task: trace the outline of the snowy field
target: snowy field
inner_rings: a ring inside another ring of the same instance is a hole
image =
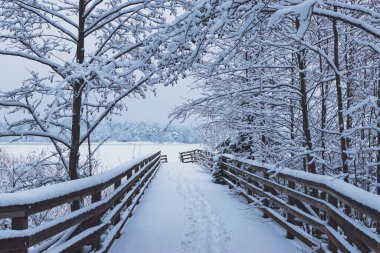
[[[136,142],[138,143],[126,143],[110,142],[102,145],[96,154],[95,157],[102,162],[104,170],[111,169],[127,161],[144,154],[156,151],[161,150],[163,154],[170,154],[169,159],[178,159],[178,153],[184,151],[192,150],[197,148],[201,148],[200,144],[165,143],[164,144],[158,143]],[[23,155],[27,155],[33,152],[49,151],[53,150],[53,146],[48,143],[0,143],[0,148],[2,148],[9,153],[17,155],[19,154]],[[86,146],[82,146],[81,153],[85,155],[87,154]]]

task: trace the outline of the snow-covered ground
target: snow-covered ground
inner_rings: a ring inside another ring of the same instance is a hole
[[[253,208],[248,206],[246,202],[234,194],[228,187],[211,183],[211,178],[210,174],[194,164],[179,164],[177,149],[167,150],[169,163],[162,165],[132,217],[127,223],[123,234],[114,244],[111,249],[111,253],[129,252],[134,253],[179,253],[183,252],[192,253],[272,253],[284,253],[309,252],[308,248],[298,241],[289,240],[285,238],[285,231],[269,219],[262,218],[260,212]]]
[[[122,235],[111,248],[111,253],[129,252],[134,253],[239,253],[251,252],[282,253],[309,252],[308,248],[298,241],[285,239],[285,231],[269,219],[263,219],[260,212],[252,207],[225,186],[212,183],[210,173],[193,164],[180,164],[179,159],[179,152],[202,147],[198,145],[183,144],[131,143],[107,143],[100,148],[97,156],[102,159],[105,171],[136,157],[159,150],[168,155],[169,163],[162,165],[132,217],[128,222]],[[20,143],[16,144],[0,144],[0,147],[13,154],[21,154],[25,155],[33,151],[52,150],[52,146],[46,143]]]
[[[110,142],[102,145],[96,154],[95,157],[102,162],[104,170],[111,169],[138,156],[160,150],[165,154],[169,153],[173,154],[177,153],[176,157],[178,157],[178,152],[186,151],[202,147],[198,144],[167,143],[163,143],[165,144],[144,142],[129,143],[115,142]],[[0,143],[0,147],[12,154],[18,154],[27,155],[33,152],[41,152],[42,150],[49,151],[53,150],[53,146],[49,143]],[[81,153],[85,155],[87,154],[87,147],[82,145]]]

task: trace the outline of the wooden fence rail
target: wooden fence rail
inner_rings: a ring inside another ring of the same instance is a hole
[[[80,252],[83,247],[87,245],[98,252],[107,252],[113,242],[119,235],[128,218],[132,215],[132,211],[139,201],[146,188],[160,165],[161,151],[138,160],[133,161],[128,164],[95,176],[43,187],[22,192],[4,194],[0,194],[0,219],[11,218],[12,230],[6,230],[0,231],[0,253],[27,253],[29,248],[33,247],[33,252],[41,252],[47,250],[51,252]],[[82,200],[82,207],[36,227],[28,228],[28,220],[30,216],[60,206],[69,205],[75,200]],[[106,238],[101,241],[101,237]]]
[[[343,181],[329,176],[317,175],[301,171],[292,170],[286,168],[278,169],[271,165],[245,159],[240,159],[227,154],[219,157],[219,168],[222,173],[222,178],[230,187],[235,189],[250,202],[263,211],[265,218],[271,218],[287,230],[287,237],[291,239],[296,237],[309,246],[321,252],[331,251],[336,252],[375,252],[380,253],[380,236],[376,230],[375,226],[380,224],[380,196],[365,191]],[[208,159],[211,165],[210,153],[199,150],[188,152],[192,157],[186,154],[186,159],[195,162],[201,161],[204,165],[204,159]],[[364,221],[369,221],[366,226]]]
[[[194,162],[201,163],[205,166],[209,167],[210,168],[212,167],[213,159],[213,154],[210,152],[198,149],[195,150],[182,152],[178,153],[180,154],[180,161],[183,163],[192,163]]]
[[[167,163],[168,161],[167,155],[161,155],[161,160],[160,158],[161,162],[162,163]]]
[[[199,150],[194,150],[190,151],[187,151],[178,153],[180,154],[180,161],[183,163],[190,163],[190,162],[192,163],[197,161],[196,158],[196,154],[201,151]]]

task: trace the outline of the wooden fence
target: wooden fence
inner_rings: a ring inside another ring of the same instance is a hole
[[[157,170],[160,165],[161,151],[139,160],[132,162],[126,167],[119,167],[99,175],[35,189],[19,193],[0,194],[0,219],[11,218],[12,230],[0,231],[0,252],[25,253],[33,246],[33,252],[41,252],[47,250],[51,252],[79,252],[86,245],[97,252],[107,252],[115,239],[119,236],[125,224]],[[84,203],[80,209],[73,211],[33,228],[28,228],[28,219],[31,215],[60,206],[69,205],[75,200],[80,200]]]
[[[234,188],[251,203],[262,210],[265,218],[271,218],[286,229],[289,240],[296,237],[310,247],[320,252],[330,251],[335,252],[375,252],[380,253],[380,243],[379,228],[375,229],[380,223],[380,196],[365,191],[343,181],[327,176],[311,174],[306,172],[287,169],[278,169],[270,165],[261,163],[251,160],[241,159],[228,155],[222,155],[219,159],[219,167],[221,171],[222,179],[230,188]],[[197,150],[189,152],[193,157],[186,159],[195,162],[200,158],[209,156],[209,153]]]
[[[202,150],[197,149],[195,150],[182,152],[178,153],[180,154],[180,161],[183,163],[191,163],[195,162],[200,163],[205,166],[211,168],[213,163],[213,154],[210,152]]]
[[[197,162],[196,156],[198,155],[196,154],[200,152],[200,150],[194,150],[190,151],[187,151],[178,153],[181,155],[179,157],[181,162],[184,163],[190,163]]]
[[[167,155],[161,155],[161,160],[160,158],[161,162],[162,163],[167,163],[168,161]]]

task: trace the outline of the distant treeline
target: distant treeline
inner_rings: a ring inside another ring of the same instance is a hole
[[[171,125],[165,129],[165,125],[154,123],[138,122],[140,123],[112,122],[108,122],[98,127],[95,132],[91,137],[91,141],[96,142],[100,142],[107,138],[107,141],[132,142],[138,141],[157,142],[161,143],[164,142],[193,143],[199,143],[200,139],[199,132],[195,129],[187,126]],[[39,137],[25,137],[19,140],[22,141],[35,142],[44,141],[48,139]],[[0,137],[0,142],[11,141],[11,137]],[[6,129],[5,125],[0,123],[0,132]],[[85,125],[81,127],[83,131],[87,130]],[[21,128],[18,130],[26,130]]]
[[[97,129],[94,135],[93,140],[100,141],[110,135],[110,140],[123,142],[138,141],[165,142],[193,143],[200,143],[200,138],[198,132],[194,129],[190,127],[180,126],[170,126],[165,129],[165,126],[157,123],[148,123],[144,122],[136,123],[112,123],[112,122],[103,125]]]

